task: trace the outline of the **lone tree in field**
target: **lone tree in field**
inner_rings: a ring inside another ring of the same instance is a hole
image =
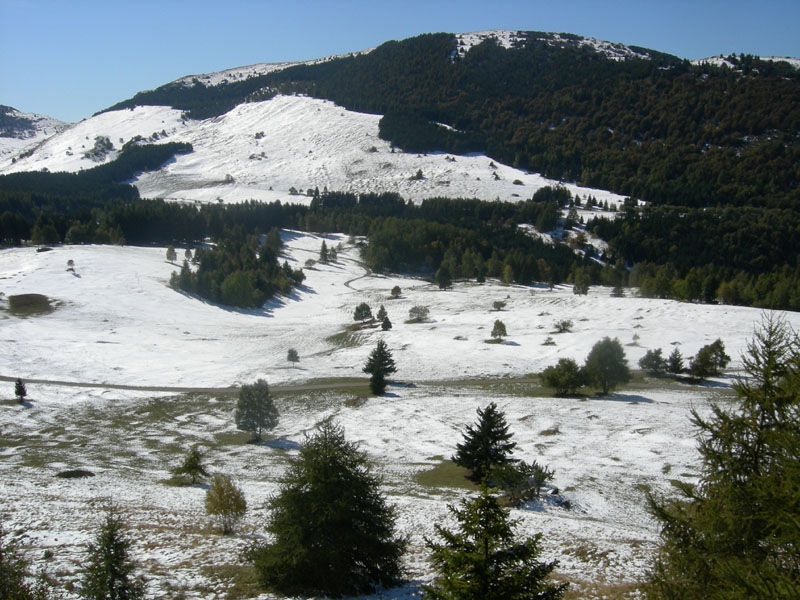
[[[373,472],[366,454],[354,444],[346,441],[343,428],[334,423],[322,423],[312,436],[306,439],[298,455],[292,459],[278,494],[269,500],[270,514],[267,529],[272,535],[272,542],[248,551],[262,585],[286,595],[325,595],[334,596],[368,594],[378,586],[394,586],[401,574],[401,559],[406,543],[395,531],[396,514],[379,491],[381,481]]]
[[[650,509],[661,525],[660,547],[649,575],[648,598],[766,599],[800,599],[800,525],[800,462],[800,339],[783,321],[767,315],[742,356],[744,375],[733,385],[739,400],[733,406],[712,404],[709,418],[692,410],[692,422],[700,432],[699,447],[702,463],[698,485],[683,483],[679,486],[680,499],[649,498]]]
[[[474,425],[468,425],[463,435],[464,441],[457,444],[456,454],[451,457],[454,463],[465,468],[469,471],[467,478],[474,483],[479,484],[485,481],[493,468],[502,466],[515,461],[509,457],[517,443],[509,441],[513,434],[509,432],[504,413],[498,409],[496,404],[492,402],[484,409],[477,408],[478,422]]]
[[[191,477],[191,484],[194,485],[199,480],[209,475],[203,463],[203,456],[198,445],[194,444],[185,457],[183,463],[172,471],[177,475],[185,475]]]
[[[23,403],[25,398],[27,395],[27,389],[25,384],[20,377],[15,382],[15,395],[19,403]]]
[[[428,318],[429,314],[429,308],[426,306],[421,306],[417,305],[412,307],[409,311],[409,321],[415,323],[423,321]]]
[[[177,259],[177,254],[175,248],[171,245],[169,245],[166,250],[166,260],[171,263],[174,263]]]
[[[382,331],[387,331],[392,329],[392,324],[388,316],[383,319],[381,326]]]
[[[211,484],[206,493],[205,502],[206,513],[214,517],[220,526],[223,534],[227,535],[233,532],[236,525],[246,513],[247,504],[242,491],[226,474],[215,474]]]
[[[587,357],[584,368],[589,380],[602,387],[602,392],[606,394],[620,384],[627,383],[631,377],[623,349],[618,339],[611,340],[607,337],[595,344]]]
[[[401,293],[401,289],[399,285],[395,285],[391,290],[390,294],[393,299],[396,299],[400,297]]]
[[[458,529],[452,532],[438,524],[434,526],[440,541],[424,538],[431,553],[431,562],[437,574],[432,585],[422,587],[427,600],[503,600],[514,599],[559,600],[565,592],[567,584],[550,584],[548,578],[558,562],[543,562],[539,560],[541,534],[518,541],[514,533],[514,528],[518,521],[510,519],[508,510],[501,507],[497,499],[484,487],[477,498],[462,500],[460,509],[450,505],[449,509],[458,523]]]
[[[288,350],[287,355],[287,361],[292,363],[294,366],[300,360],[299,357],[298,352],[293,348],[292,348]]]
[[[542,381],[546,386],[554,388],[557,395],[562,395],[573,394],[586,383],[586,377],[585,373],[578,365],[574,359],[568,358],[561,358],[555,366],[549,366],[543,370],[541,377]]]
[[[372,318],[372,314],[371,309],[368,304],[364,302],[356,306],[353,316],[354,320],[363,322]]]
[[[505,336],[507,336],[507,333],[505,325],[502,320],[495,320],[491,333],[491,337],[499,342]]]
[[[79,587],[79,595],[86,600],[137,600],[144,597],[145,583],[141,577],[134,576],[134,564],[129,555],[131,543],[124,531],[124,526],[121,518],[113,508],[109,508],[93,543],[88,544],[88,556]]]
[[[395,373],[397,369],[391,353],[386,344],[383,340],[379,340],[375,348],[370,354],[363,368],[363,372],[371,375],[370,380],[370,388],[373,394],[381,394],[385,391],[386,383],[386,376]]]
[[[252,433],[254,442],[261,441],[262,431],[274,428],[278,423],[278,412],[270,395],[269,387],[266,381],[259,379],[253,384],[246,384],[241,387],[234,417],[237,428],[243,431],[248,431]]]

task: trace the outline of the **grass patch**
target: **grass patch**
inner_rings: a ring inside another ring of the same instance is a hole
[[[427,470],[417,473],[414,478],[417,483],[425,487],[434,488],[452,488],[474,490],[479,490],[477,486],[464,477],[469,472],[465,469],[457,465],[450,460],[442,460],[440,463]]]
[[[544,436],[551,436],[558,435],[560,432],[559,425],[554,425],[556,426],[541,431],[540,430],[539,435]]]
[[[251,598],[259,595],[264,591],[259,585],[257,573],[253,567],[248,565],[214,565],[200,569],[207,578],[218,581],[225,587],[225,598],[232,600],[236,600],[244,598]]]
[[[41,294],[30,293],[26,294],[12,295],[8,296],[8,312],[13,315],[22,318],[49,314],[53,312],[58,305],[49,298]]]
[[[214,439],[217,445],[222,446],[238,446],[247,444],[252,437],[252,434],[248,432],[240,432],[230,432],[218,433],[214,435]]]
[[[339,349],[343,349],[357,347],[362,345],[364,337],[364,335],[358,332],[361,330],[361,326],[357,325],[350,325],[340,332],[332,335],[325,338],[325,341]]]

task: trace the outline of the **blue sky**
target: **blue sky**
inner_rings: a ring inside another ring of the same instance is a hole
[[[457,2],[434,0],[340,0],[336,1],[204,0],[0,0],[0,103],[74,122],[145,89],[150,89],[187,74],[210,72],[253,63],[308,59],[369,48],[383,42],[429,32],[465,32],[490,29],[510,29],[566,32],[647,47],[691,59],[730,52],[800,57],[800,0],[723,1],[607,0],[601,2],[560,0],[461,0]]]

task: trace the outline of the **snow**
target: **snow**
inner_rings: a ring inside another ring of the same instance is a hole
[[[24,119],[31,121],[32,129],[17,133],[17,135],[0,135],[0,165],[23,152],[32,148],[44,140],[66,128],[68,124],[53,118],[32,113],[23,113],[15,109],[10,109],[7,113],[8,117]]]
[[[317,257],[323,239],[329,248],[342,245],[337,262],[307,267],[304,287],[257,310],[232,310],[170,290],[166,281],[177,266],[165,262],[165,248],[61,246],[39,254],[32,247],[0,251],[0,375],[28,379],[28,406],[14,402],[11,382],[0,383],[0,492],[6,501],[3,520],[38,568],[44,548],[55,550],[49,568],[75,580],[86,544],[101,517],[97,509],[111,498],[132,526],[133,555],[146,573],[155,596],[177,586],[193,599],[223,594],[227,583],[214,566],[239,564],[238,553],[251,538],[263,536],[267,498],[276,491],[286,462],[318,422],[333,417],[375,462],[391,504],[398,508],[398,529],[410,537],[409,583],[371,597],[411,599],[431,577],[422,536],[432,534],[432,522],[452,524],[446,507],[465,495],[464,489],[423,487],[414,477],[451,455],[465,425],[474,421],[476,409],[494,400],[505,413],[518,445],[517,457],[545,463],[556,472],[554,483],[572,506],[571,511],[544,502],[513,512],[522,533],[544,532],[544,558],[559,560],[559,578],[632,587],[643,576],[659,532],[644,510],[644,490],[673,494],[670,479],[696,481],[699,463],[688,409],[706,414],[709,400],[728,402],[730,374],[699,388],[666,380],[637,383],[606,397],[541,397],[527,377],[565,356],[582,362],[593,344],[604,336],[619,338],[633,367],[648,348],[679,348],[686,358],[719,337],[739,368],[739,355],[762,313],[754,309],[627,297],[614,299],[607,288],[592,288],[587,296],[573,296],[570,286],[544,287],[459,282],[445,292],[418,278],[369,274],[360,264],[356,243],[340,235],[321,236],[284,231],[285,258],[298,267]],[[227,473],[241,484],[250,508],[237,536],[215,535],[203,510],[204,488],[165,485],[183,452],[195,442],[204,446],[210,471]],[[260,378],[270,382],[281,416],[280,424],[263,445],[247,445],[231,421],[235,398],[223,388]],[[389,346],[399,367],[384,397],[358,398],[345,389],[291,390],[286,386],[359,376],[367,355],[381,337]],[[22,318],[8,313],[8,295],[43,293],[58,303],[53,313]],[[394,326],[388,333],[374,327],[352,330],[354,306],[366,300],[374,311],[383,303]],[[509,335],[502,344],[486,344],[494,319],[505,321]],[[423,323],[405,323],[410,306],[429,305],[431,318]],[[55,479],[56,472],[80,467],[96,474],[87,479]],[[574,320],[572,333],[553,334],[555,320]],[[161,391],[111,389],[110,383],[165,388]],[[216,391],[181,393],[167,390],[176,386],[221,388]],[[95,384],[89,387],[34,383],[35,379]],[[301,355],[296,368],[285,361],[289,347]],[[788,323],[799,329],[800,313],[785,313]],[[400,299],[388,298],[395,284],[403,289]],[[491,310],[495,299],[507,302],[503,311]],[[64,270],[71,258],[76,273]],[[550,336],[557,345],[541,345]]]
[[[113,161],[123,144],[138,134],[156,143],[190,142],[195,152],[179,156],[155,172],[145,173],[133,182],[143,197],[157,197],[186,202],[239,202],[251,199],[309,204],[309,196],[289,194],[292,187],[304,194],[309,189],[356,192],[395,192],[413,201],[440,196],[516,201],[530,198],[539,187],[561,185],[558,181],[500,164],[482,155],[461,156],[436,153],[425,155],[395,151],[377,135],[380,116],[347,111],[334,103],[300,96],[278,96],[270,100],[240,105],[220,117],[199,121],[182,121],[180,111],[166,107],[145,106],[99,114],[46,141],[30,158],[0,164],[0,173],[46,169],[72,172],[102,164],[84,157],[97,136],[108,137],[115,147],[101,162]],[[563,183],[572,193],[620,204],[624,198],[614,193]],[[419,169],[423,171],[423,180],[410,179]]]

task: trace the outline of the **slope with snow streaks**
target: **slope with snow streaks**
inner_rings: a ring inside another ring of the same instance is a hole
[[[98,136],[108,137],[115,148],[103,161],[112,160],[123,144],[138,135],[151,143],[191,142],[195,152],[178,157],[157,171],[144,173],[134,182],[143,197],[161,197],[176,201],[196,202],[239,202],[247,200],[309,202],[308,196],[290,195],[290,190],[324,189],[357,193],[395,192],[410,200],[444,196],[514,201],[531,197],[538,188],[560,182],[497,163],[482,155],[455,156],[438,153],[423,155],[393,151],[391,144],[378,137],[380,116],[348,111],[328,101],[299,96],[277,96],[270,100],[239,105],[224,115],[201,121],[181,120],[181,111],[166,107],[144,106],[99,114],[46,141],[30,158],[0,164],[0,173],[41,170],[73,172],[101,164],[83,156]],[[593,195],[601,201],[620,204],[624,198],[606,191],[565,184],[574,194]],[[411,179],[420,170],[424,178]]]
[[[70,125],[53,118],[33,113],[24,113],[12,107],[0,106],[0,165],[6,160],[10,161],[15,157],[40,143],[47,138],[63,130]]]

